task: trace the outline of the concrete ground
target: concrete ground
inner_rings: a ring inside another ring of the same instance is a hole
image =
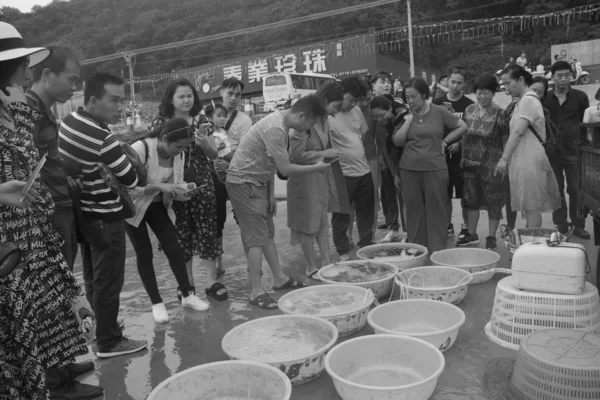
[[[125,284],[121,296],[121,316],[125,318],[125,335],[148,340],[148,350],[134,355],[99,361],[92,353],[83,358],[95,361],[96,370],[82,378],[83,382],[102,386],[105,390],[105,399],[145,399],[152,389],[168,377],[193,366],[228,359],[221,349],[221,338],[234,326],[256,318],[280,314],[280,311],[264,311],[248,305],[246,300],[247,288],[246,263],[237,228],[230,212],[224,239],[225,246],[224,265],[228,268],[224,282],[230,291],[230,300],[223,302],[211,301],[211,310],[202,313],[183,310],[176,300],[176,282],[163,253],[155,251],[155,268],[162,296],[172,319],[169,324],[156,325],[153,320],[150,302],[138,275],[135,254],[128,241]],[[445,352],[446,366],[432,399],[437,400],[515,400],[510,397],[500,396],[485,391],[482,378],[486,363],[495,357],[516,357],[516,352],[502,348],[489,340],[483,330],[491,315],[496,282],[505,276],[497,274],[490,282],[470,286],[467,296],[460,306],[466,313],[467,319],[453,348]],[[300,248],[289,244],[289,232],[286,219],[286,183],[277,180],[275,193],[278,198],[278,214],[275,220],[277,242],[281,263],[290,276],[302,278],[305,266]],[[315,381],[293,388],[292,400],[339,400],[331,379],[326,373]],[[593,272],[588,278],[594,283],[597,250],[593,245],[593,240],[583,241],[573,239],[585,245]],[[503,256],[499,267],[510,268],[509,254],[500,240],[497,251]],[[487,214],[483,211],[477,231],[481,239],[487,236]],[[195,271],[197,292],[204,297],[202,284],[204,273],[198,266]],[[265,288],[272,288],[272,276],[265,262],[263,283]],[[456,227],[460,226],[460,203],[455,199],[453,220]],[[583,90],[592,98],[600,84],[577,88]],[[508,102],[508,96],[499,92],[494,101],[504,107]],[[551,215],[544,215],[544,226],[551,227]],[[356,335],[373,334],[372,329],[368,326]],[[75,269],[81,281],[81,266],[79,262]],[[385,231],[377,231],[377,239],[383,238]],[[455,239],[449,239],[448,247],[455,247]],[[592,221],[588,218],[587,229],[592,232]],[[331,242],[331,256],[336,257],[334,248]],[[519,220],[518,227],[524,227],[523,222]],[[282,292],[273,295],[278,299]]]
[[[228,330],[237,325],[256,318],[280,314],[279,311],[265,311],[249,306],[246,301],[247,286],[245,261],[237,227],[230,216],[225,229],[225,248],[224,263],[227,268],[225,283],[230,292],[230,300],[223,302],[211,301],[211,309],[207,312],[195,312],[181,309],[176,298],[176,282],[163,254],[155,251],[155,267],[162,296],[171,317],[171,323],[159,325],[153,321],[150,302],[139,279],[134,251],[128,242],[125,285],[121,297],[121,316],[125,318],[125,335],[148,340],[148,350],[129,356],[100,360],[90,353],[86,358],[95,362],[96,370],[82,378],[83,383],[98,384],[105,388],[105,399],[129,399],[142,400],[163,380],[185,369],[198,365],[228,359],[221,349],[221,339]],[[491,314],[496,282],[505,275],[496,275],[491,282],[471,286],[466,298],[460,305],[467,315],[467,321],[461,329],[456,345],[445,353],[446,365],[432,400],[509,400],[508,397],[493,397],[484,391],[482,379],[485,364],[494,357],[516,357],[516,352],[505,349],[491,342],[484,333],[483,329]],[[289,231],[286,225],[286,201],[279,201],[276,221],[276,236],[281,262],[288,274],[302,278],[305,265],[299,247],[289,245]],[[292,400],[339,400],[331,379],[326,373],[315,381],[293,388]],[[575,239],[586,246],[591,265],[595,266],[596,250],[591,239],[584,242]],[[500,242],[497,250],[502,256],[501,267],[510,267],[508,253]],[[481,238],[487,236],[487,220],[485,211],[480,221],[478,233]],[[265,288],[272,288],[272,277],[265,263],[263,283]],[[203,271],[196,267],[197,292],[202,293]],[[458,226],[460,207],[455,199],[454,223]],[[544,214],[544,226],[551,226],[551,217]],[[372,334],[372,329],[367,326],[358,335]],[[378,230],[377,237],[381,238],[386,232]],[[447,245],[452,248],[455,244],[452,238]],[[330,253],[335,257],[333,244]],[[278,292],[274,298],[278,298],[283,294]],[[75,271],[82,271],[79,264]],[[595,281],[595,277],[590,275],[590,280]],[[591,230],[591,220],[587,226]]]

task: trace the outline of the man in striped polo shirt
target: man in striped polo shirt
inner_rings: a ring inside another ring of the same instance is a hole
[[[124,80],[108,73],[99,72],[85,82],[84,95],[84,106],[64,119],[59,132],[59,149],[65,163],[79,165],[79,177],[83,186],[80,201],[83,217],[83,225],[85,241],[82,245],[83,269],[87,297],[95,312],[97,324],[96,333],[98,358],[106,358],[133,353],[145,348],[148,342],[125,338],[117,322],[120,292],[123,287],[126,249],[124,218],[121,202],[118,195],[114,194],[100,175],[98,163],[106,164],[123,185],[129,189],[137,186],[137,174],[107,125],[119,122],[125,97]]]

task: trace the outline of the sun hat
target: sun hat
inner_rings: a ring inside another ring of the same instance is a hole
[[[49,49],[41,47],[31,48],[26,47],[25,42],[14,26],[4,22],[0,22],[0,61],[6,61],[28,56],[30,57],[30,62],[29,67],[33,67],[46,59],[51,53]]]

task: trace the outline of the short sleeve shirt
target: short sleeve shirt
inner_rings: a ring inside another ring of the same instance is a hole
[[[600,106],[598,105],[593,105],[595,106],[590,107],[585,110],[583,121],[585,123],[591,123],[600,122]]]
[[[340,151],[341,154],[340,163],[342,170],[344,176],[353,177],[359,177],[370,173],[370,169],[362,140],[363,136],[368,132],[368,126],[360,107],[356,106],[348,112],[339,112],[333,116],[329,117],[329,123],[331,131],[332,147]]]
[[[510,125],[510,129],[512,132],[517,122],[520,118],[525,120],[533,127],[544,142],[546,139],[545,118],[542,105],[534,92],[528,92],[516,105],[511,118]]]
[[[415,115],[410,126],[400,162],[400,169],[414,171],[428,171],[447,170],[447,163],[442,144],[446,131],[453,129],[459,124],[459,117],[442,107],[434,104],[430,104],[430,110],[422,117]]]
[[[246,114],[240,111],[239,110],[227,133],[230,145],[231,145],[231,151],[235,151],[239,145],[241,138],[252,126],[252,119]]]
[[[250,183],[259,186],[263,186],[273,177],[277,170],[274,158],[281,157],[288,157],[289,130],[280,111],[276,111],[262,119],[250,128],[242,137],[240,143],[227,171],[227,183]]]

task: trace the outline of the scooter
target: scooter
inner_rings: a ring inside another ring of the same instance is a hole
[[[592,83],[592,80],[590,75],[589,72],[585,71],[582,70],[578,77],[574,77],[571,81],[571,85],[587,85]]]

